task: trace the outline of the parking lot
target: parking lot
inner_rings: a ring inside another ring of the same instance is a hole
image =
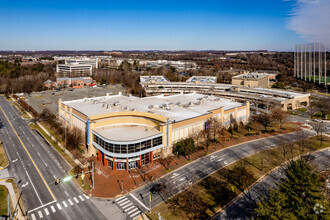
[[[58,111],[58,101],[61,97],[63,101],[78,99],[87,97],[91,97],[102,96],[106,95],[106,93],[113,95],[117,94],[120,92],[124,92],[124,88],[120,85],[110,85],[106,87],[96,87],[94,88],[90,87],[86,87],[78,89],[74,89],[70,88],[62,89],[59,91],[54,90],[50,90],[38,92],[33,93],[29,95],[25,94],[24,97],[25,101],[39,113],[41,113],[46,106],[52,113],[56,115]]]

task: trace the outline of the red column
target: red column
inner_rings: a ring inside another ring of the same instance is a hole
[[[115,159],[117,158],[113,157],[113,170],[116,170],[116,164]]]
[[[99,149],[98,152],[98,161],[102,161],[102,153]]]
[[[126,169],[127,173],[129,169],[128,162],[128,158],[126,158]]]
[[[153,152],[150,152],[150,162],[152,165],[153,161]]]
[[[108,165],[108,159],[104,158],[104,166],[107,167]]]
[[[141,160],[141,156],[140,154],[138,164],[138,168],[141,168],[142,161]]]

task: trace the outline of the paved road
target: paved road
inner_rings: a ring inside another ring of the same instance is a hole
[[[150,195],[152,196],[151,207],[155,207],[162,202],[166,201],[166,198],[179,192],[190,186],[193,182],[206,177],[222,167],[224,167],[238,160],[243,157],[256,153],[262,150],[268,149],[280,144],[291,142],[301,138],[297,133],[290,133],[292,134],[287,134],[241,144],[216,152],[192,162],[181,168],[172,172],[158,180],[115,200],[119,208],[126,214],[128,218],[134,219],[134,215],[140,212],[144,212],[148,210],[150,206],[149,200],[151,187],[158,182],[167,186],[165,192]],[[306,131],[309,136],[315,135],[316,132]],[[136,212],[131,212],[133,208]]]
[[[54,183],[56,178],[62,178],[68,175],[67,173],[70,169],[69,165],[65,162],[57,152],[50,146],[35,132],[28,128],[28,121],[22,119],[17,109],[4,100],[3,96],[0,96],[0,118],[2,122],[2,126],[0,129],[0,135],[10,164],[8,168],[9,175],[14,178],[23,194],[22,196],[28,212],[28,216],[33,220],[38,219],[106,219],[99,211],[91,201],[89,197],[83,194],[79,187],[72,181],[55,186]]]
[[[251,219],[254,206],[256,201],[260,196],[265,194],[269,189],[271,187],[276,188],[276,182],[280,182],[280,179],[284,177],[282,174],[281,169],[274,172],[252,188],[247,194],[236,201],[236,202],[229,206],[222,212],[216,215],[212,218],[213,220],[228,219],[232,220],[237,219],[241,220],[242,219]],[[316,166],[321,170],[330,170],[330,149],[326,149],[312,154],[312,163]]]

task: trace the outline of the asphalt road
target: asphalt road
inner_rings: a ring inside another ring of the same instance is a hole
[[[62,178],[68,176],[67,171],[69,171],[70,167],[53,148],[46,143],[39,135],[28,127],[28,121],[21,118],[20,113],[15,107],[11,105],[0,95],[0,118],[2,122],[2,126],[0,129],[0,135],[10,164],[8,168],[10,176],[14,178],[23,194],[22,197],[28,211],[28,215],[32,220],[39,219],[106,219],[90,200],[88,196],[84,195],[78,186],[74,181],[65,182],[58,185],[54,184],[56,178]]]
[[[194,182],[206,177],[219,169],[219,168],[224,167],[246,156],[254,154],[263,150],[271,148],[278,145],[295,141],[302,137],[297,133],[291,133],[289,134],[280,135],[268,138],[240,144],[230,148],[225,148],[225,149],[211,154],[190,163],[182,167],[143,187],[141,187],[131,193],[116,199],[115,201],[118,207],[126,214],[128,218],[134,219],[133,213],[130,211],[134,208],[138,212],[146,212],[150,206],[154,207],[167,200],[167,198],[181,191],[190,186]],[[162,192],[154,194],[150,192],[151,187],[157,183],[160,183],[166,186],[166,190]],[[316,132],[306,131],[307,135],[311,136],[315,135]],[[149,202],[151,194],[151,205]]]
[[[280,181],[280,179],[284,177],[282,173],[282,169],[278,169],[264,179],[259,183],[255,185],[252,189],[239,199],[235,202],[229,206],[222,212],[216,215],[212,218],[213,220],[228,219],[232,220],[237,219],[241,220],[242,219],[252,219],[253,208],[255,207],[255,203],[261,195],[265,195],[268,191],[270,187],[276,188],[276,183]],[[330,149],[326,149],[312,154],[311,163],[320,170],[324,171],[330,169]]]

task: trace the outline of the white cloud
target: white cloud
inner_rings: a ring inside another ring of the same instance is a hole
[[[330,0],[295,0],[295,2],[292,13],[289,18],[288,28],[294,31],[300,35],[304,39],[309,42],[313,42],[317,43],[319,42],[325,44],[330,49]]]

